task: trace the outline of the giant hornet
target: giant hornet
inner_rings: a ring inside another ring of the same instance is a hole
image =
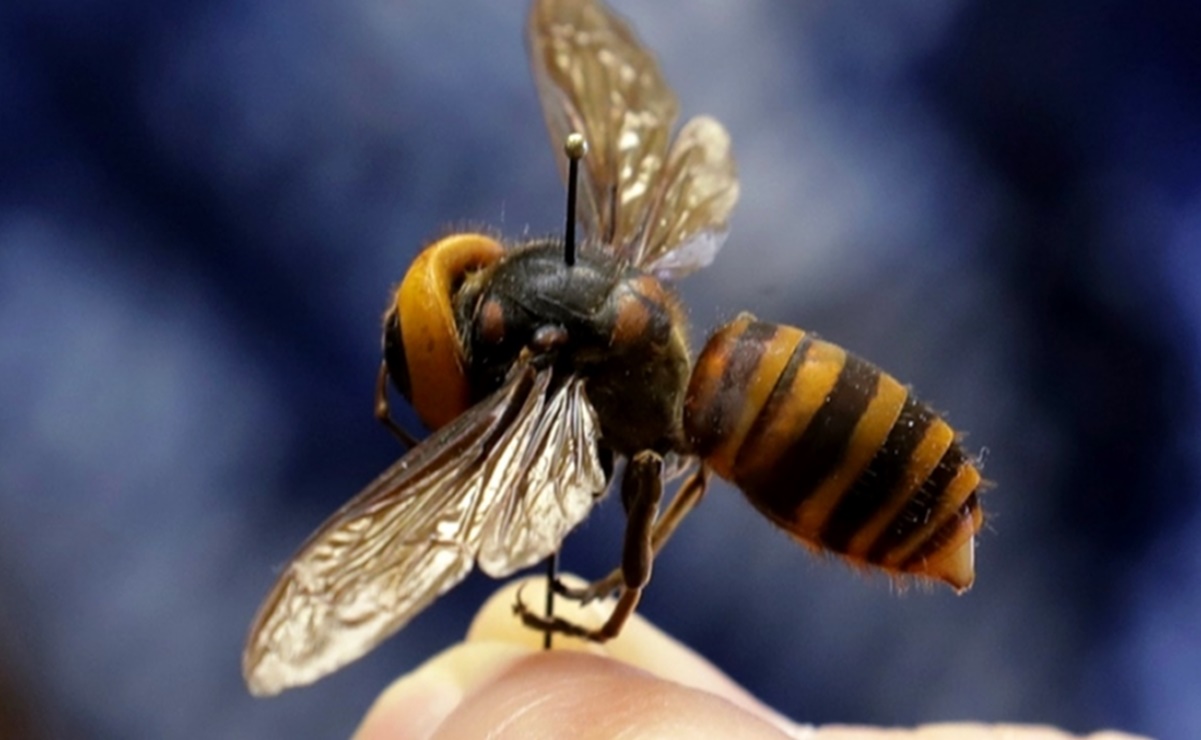
[[[609,487],[618,461],[625,460],[619,491],[628,517],[619,569],[585,589],[553,588],[578,601],[618,591],[612,617],[595,629],[516,606],[524,622],[535,629],[603,641],[616,635],[635,609],[658,551],[706,490],[710,471],[737,486],[760,512],[803,545],[899,576],[911,575],[965,590],[974,582],[974,537],[984,521],[977,494],[981,476],[948,424],[880,368],[799,329],[741,315],[715,332],[694,362],[687,343],[685,313],[668,284],[711,262],[723,242],[739,186],[727,131],[712,117],[695,117],[670,141],[678,105],[655,60],[626,23],[598,0],[535,0],[526,29],[534,76],[552,141],[568,144],[559,160],[570,190],[567,235],[509,246],[484,233],[457,233],[432,243],[415,259],[383,317],[383,357],[376,389],[376,414],[397,432],[388,412],[388,383],[408,400],[431,433],[333,515],[306,541],[281,574],[253,622],[242,662],[250,691],[263,696],[311,682],[362,656],[467,576],[474,564],[497,579],[550,557]],[[577,251],[574,235],[577,174],[583,162],[578,192],[585,235]],[[664,484],[677,474],[688,476],[660,515]]]

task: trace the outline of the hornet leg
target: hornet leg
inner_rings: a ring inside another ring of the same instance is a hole
[[[514,609],[526,626],[549,633],[554,632],[583,638],[598,642],[604,642],[618,635],[623,625],[634,612],[640,600],[642,590],[650,579],[654,557],[653,534],[662,496],[662,457],[653,451],[644,451],[635,455],[626,467],[622,485],[622,499],[627,512],[627,526],[624,540],[621,571],[622,582],[619,598],[609,619],[599,629],[589,629],[560,618],[542,618],[530,612],[519,598]]]
[[[689,476],[679,488],[673,499],[655,525],[651,540],[653,556],[658,554],[686,515],[699,503],[707,489],[709,472],[706,466],[702,465]],[[554,585],[557,592],[566,598],[586,604],[598,598],[611,594],[622,586],[624,578],[622,568],[617,568],[605,577],[581,588],[570,588],[556,580]]]
[[[420,441],[404,430],[395,423],[391,416],[387,389],[388,375],[386,362],[381,361],[380,369],[377,378],[375,393],[375,401],[374,412],[376,419],[395,435],[407,450],[416,446]]]

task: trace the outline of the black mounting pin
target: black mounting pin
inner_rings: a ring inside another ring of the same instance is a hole
[[[545,602],[545,615],[548,622],[552,620],[554,616],[554,605],[555,587],[558,576],[557,572],[558,568],[558,553],[556,550],[547,560],[547,578]],[[544,632],[543,641],[543,650],[550,650],[552,647],[552,632],[548,630]]]
[[[567,210],[565,236],[565,261],[569,267],[575,265],[575,237],[577,186],[579,166],[579,161],[587,154],[588,148],[587,142],[582,134],[573,132],[565,138],[564,150],[568,158],[569,166],[567,181],[568,190],[567,195]]]
[[[572,132],[565,138],[564,149],[569,165],[567,183],[568,187],[565,238],[565,261],[568,268],[575,265],[575,236],[577,189],[579,162],[587,153],[588,145],[583,135],[577,132]],[[558,553],[554,552],[547,560],[546,566],[547,570],[546,574],[547,584],[545,610],[546,619],[550,621],[554,615],[554,602],[558,563]],[[552,646],[552,632],[548,630],[544,634],[543,648],[549,650]]]

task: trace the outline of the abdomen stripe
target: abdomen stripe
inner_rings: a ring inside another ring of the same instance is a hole
[[[957,445],[951,445],[946,451],[934,471],[925,479],[920,487],[909,499],[883,532],[868,549],[866,558],[869,562],[881,563],[899,550],[913,534],[929,523],[930,518],[947,495],[948,488],[967,460]]]
[[[874,456],[867,469],[856,478],[849,489],[833,508],[819,535],[821,543],[829,549],[839,552],[847,552],[853,536],[866,526],[871,519],[885,509],[888,502],[898,495],[904,496],[910,489],[906,482],[906,474],[915,451],[926,433],[934,416],[928,408],[909,395],[887,439]]]
[[[736,482],[776,516],[786,521],[794,521],[800,507],[828,477],[836,473],[846,456],[858,423],[863,418],[879,387],[880,373],[874,366],[850,355],[845,355],[845,360],[832,388],[807,424],[786,448],[767,451],[775,462],[756,471],[745,470],[742,458],[736,468]],[[757,456],[752,443],[743,446],[743,458]],[[819,340],[814,345],[830,345]],[[806,362],[800,367],[803,376]]]

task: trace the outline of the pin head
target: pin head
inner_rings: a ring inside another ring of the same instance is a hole
[[[588,145],[586,140],[583,135],[578,132],[572,132],[565,138],[564,148],[566,155],[572,160],[579,160],[588,154]]]

